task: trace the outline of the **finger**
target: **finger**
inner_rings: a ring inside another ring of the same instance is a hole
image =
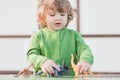
[[[50,66],[47,70],[47,73],[52,74],[54,74],[54,69],[51,67]]]
[[[54,69],[55,68],[51,67],[50,66],[51,74],[54,74]]]
[[[86,67],[85,66],[83,74],[84,73],[88,73],[88,67]]]
[[[42,69],[43,73],[47,73],[46,74],[48,73],[46,69],[44,68]]]
[[[53,67],[54,68],[59,71],[60,71],[60,69],[58,65],[54,64],[52,65]]]
[[[84,67],[82,66],[79,71],[79,72],[81,75],[84,71]]]

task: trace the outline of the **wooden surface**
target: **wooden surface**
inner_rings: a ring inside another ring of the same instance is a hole
[[[58,77],[43,77],[32,75],[28,78],[24,78],[23,76],[20,76],[16,78],[17,77],[13,77],[19,72],[17,71],[0,71],[0,80],[120,80],[120,73],[118,72],[110,72],[112,73],[108,72],[93,72],[94,74],[94,76],[91,76],[89,75],[83,79],[79,76],[79,78],[75,79],[74,76],[70,76]]]
[[[0,75],[0,80],[120,80],[120,77],[112,77],[108,76],[110,77],[104,77],[106,76],[102,77],[98,76],[100,77],[85,77],[84,79],[80,78],[80,77],[76,79],[73,77],[68,77],[70,76],[64,77],[46,77],[32,76],[28,77],[30,78],[25,78],[21,76],[17,77],[18,78],[14,77],[16,75]]]

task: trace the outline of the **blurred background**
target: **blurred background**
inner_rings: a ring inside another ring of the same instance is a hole
[[[93,53],[94,57],[94,63],[92,67],[92,71],[95,72],[120,72],[120,45],[120,0],[70,0],[71,4],[74,9],[78,14],[75,17],[73,21],[69,24],[69,28],[71,28],[75,30],[80,32],[80,33],[83,37],[85,41],[90,47]],[[28,65],[26,58],[27,46],[28,48],[30,37],[33,31],[37,30],[39,28],[36,20],[37,14],[37,5],[38,1],[36,0],[0,0],[0,71],[4,71],[5,70],[10,71],[15,70],[19,70],[23,68]]]

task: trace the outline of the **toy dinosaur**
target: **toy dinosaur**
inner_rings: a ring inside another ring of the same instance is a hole
[[[69,67],[66,66],[64,60],[62,65],[58,65],[60,69],[60,71],[59,71],[55,69],[54,70],[54,74],[47,74],[47,77],[52,77],[50,76],[56,77],[61,76],[62,78],[63,74],[64,73],[68,73],[69,71]],[[18,72],[18,74],[14,77],[17,77],[21,75],[25,76],[23,77],[28,77],[32,74],[30,70],[29,69],[34,65],[32,64],[31,64],[27,67],[26,67]],[[40,75],[44,72],[41,70],[36,73],[34,74],[36,75]]]
[[[75,55],[71,54],[71,65],[75,74],[75,76],[73,77],[78,78],[79,74],[79,72],[77,66],[74,62],[74,56]],[[93,76],[93,73],[91,71],[89,72],[82,73],[82,76],[80,77],[85,78],[86,77],[88,73]]]
[[[33,74],[29,69],[34,65],[32,64],[31,64],[27,67],[26,67],[18,72],[18,74],[14,77],[17,77],[21,75],[25,76],[23,77],[28,77],[32,74]]]
[[[62,65],[58,65],[60,69],[60,71],[59,71],[55,69],[54,70],[54,74],[47,74],[47,77],[52,77],[50,76],[56,77],[61,76],[62,78],[64,72],[65,73],[69,73],[69,67],[66,66],[64,60]],[[40,75],[44,72],[41,70],[38,72],[34,74],[36,75]]]
[[[75,74],[75,76],[73,77],[78,78],[79,73],[78,70],[78,69],[75,63],[74,62],[74,56],[75,55],[71,54],[71,65]]]

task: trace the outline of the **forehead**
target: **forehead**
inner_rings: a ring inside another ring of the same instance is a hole
[[[47,12],[48,13],[65,13],[68,14],[65,12],[54,10],[49,9]]]

